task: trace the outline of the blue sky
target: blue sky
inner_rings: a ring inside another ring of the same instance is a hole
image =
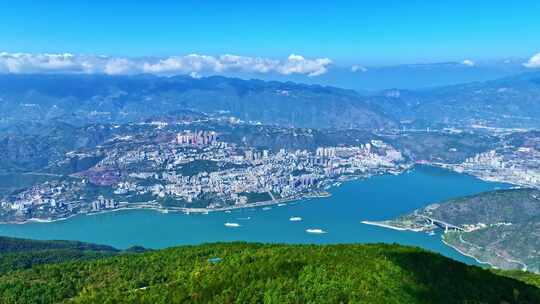
[[[183,55],[192,53],[213,55],[226,54],[275,58],[285,58],[292,53],[311,58],[331,58],[336,64],[388,64],[451,61],[460,61],[467,58],[478,60],[511,57],[528,58],[540,51],[540,1],[460,1],[403,1],[357,1],[238,1],[38,1],[2,1],[0,8],[0,50],[4,52],[102,54],[113,56],[160,56]]]

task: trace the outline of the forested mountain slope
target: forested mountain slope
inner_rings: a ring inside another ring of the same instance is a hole
[[[540,291],[537,287],[476,267],[463,264],[421,249],[396,245],[272,245],[237,243],[219,243],[195,246],[186,246],[138,254],[122,254],[102,259],[36,266],[28,270],[10,272],[0,277],[0,297],[4,303],[222,303],[450,303],[540,303]],[[533,282],[534,278],[524,277]]]

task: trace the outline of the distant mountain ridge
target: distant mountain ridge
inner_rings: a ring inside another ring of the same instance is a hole
[[[374,130],[391,128],[448,126],[467,127],[474,126],[538,128],[540,124],[540,73],[533,72],[491,81],[470,83],[420,90],[404,90],[392,89],[373,94],[362,93],[333,87],[286,82],[238,79],[215,76],[197,79],[188,76],[160,77],[149,75],[119,76],[93,75],[20,75],[6,74],[0,75],[0,129],[13,126],[17,123],[59,121],[77,125],[85,125],[91,123],[119,123],[137,121],[177,111],[190,110],[209,113],[226,113],[246,121],[256,121],[266,124],[311,128],[366,129]]]
[[[433,125],[469,126],[477,124],[493,127],[513,127],[536,128],[540,127],[540,72],[532,72],[490,81],[469,83],[415,91],[403,90],[386,90],[373,97],[371,101],[384,109],[385,114],[402,121],[421,121],[428,122]]]
[[[185,76],[179,76],[167,78],[148,75],[126,76],[81,75],[0,75],[0,109],[4,116],[0,119],[0,123],[8,124],[20,121],[59,119],[70,123],[83,124],[90,122],[119,122],[134,121],[170,112],[189,109],[204,112],[213,112],[222,111],[248,121],[260,121],[267,124],[277,124],[287,126],[352,128],[371,129],[397,126],[396,122],[382,113],[376,106],[366,103],[364,98],[354,91],[328,87],[300,84],[289,82],[283,83],[220,77],[216,76],[198,79]]]

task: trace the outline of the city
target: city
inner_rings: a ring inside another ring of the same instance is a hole
[[[135,138],[131,136],[115,137],[96,151],[68,152],[67,158],[81,157],[102,159],[86,171],[71,173],[68,177],[35,185],[26,190],[13,195],[11,199],[2,201],[0,214],[5,221],[48,221],[66,218],[77,214],[109,211],[126,208],[150,208],[164,211],[205,212],[235,208],[279,203],[309,196],[328,195],[324,190],[337,181],[387,173],[399,173],[411,167],[398,150],[380,140],[374,140],[357,146],[319,147],[314,151],[280,149],[276,151],[260,150],[220,140],[218,132],[202,130],[196,131],[184,130],[178,133],[162,132],[159,138]],[[155,124],[164,127],[167,123]],[[70,161],[61,159],[60,163]]]
[[[0,1],[0,258],[0,304],[98,303],[183,304],[276,303],[459,304],[470,303],[539,304],[540,296],[540,0],[509,1],[341,1],[213,1],[23,1]]]

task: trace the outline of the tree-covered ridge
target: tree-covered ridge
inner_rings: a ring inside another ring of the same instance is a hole
[[[540,214],[540,190],[536,189],[521,189],[510,189],[486,192],[468,196],[453,199],[437,204],[425,207],[423,211],[432,218],[439,219],[457,226],[471,225],[475,225],[479,223],[489,224],[502,223],[512,223],[514,224],[535,221]]]
[[[107,251],[118,252],[119,250],[111,246],[88,243],[76,241],[65,241],[61,240],[55,241],[33,240],[5,237],[0,237],[0,253],[33,252],[41,250],[62,249],[93,250],[91,251]]]
[[[0,274],[19,269],[25,269],[42,264],[60,263],[68,261],[79,261],[95,259],[112,256],[121,253],[121,251],[111,246],[102,245],[73,241],[50,241],[28,240],[4,237],[0,237]]]
[[[41,265],[28,270],[10,272],[0,277],[0,297],[4,303],[53,303],[62,302],[85,303],[361,303],[540,303],[540,289],[516,280],[495,274],[488,270],[466,265],[418,248],[384,244],[362,245],[272,245],[237,243],[218,243],[195,246],[186,246],[132,255],[120,255],[92,261],[76,261],[59,264]]]
[[[434,203],[393,220],[381,222],[397,228],[418,231],[430,231],[442,228],[445,233],[443,237],[445,243],[464,253],[492,266],[503,269],[520,269],[540,273],[540,190],[533,188],[518,188],[492,191],[451,199],[438,203]]]

